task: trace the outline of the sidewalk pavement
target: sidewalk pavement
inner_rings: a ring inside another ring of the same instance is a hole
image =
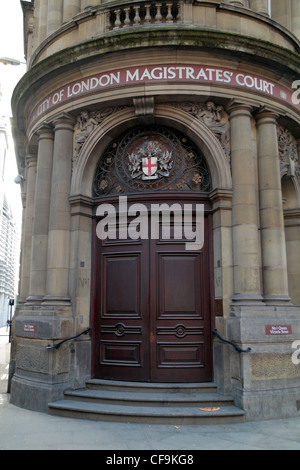
[[[169,425],[140,424],[101,422],[57,417],[22,409],[9,404],[9,396],[2,385],[0,392],[0,450],[96,450],[111,451],[111,455],[118,451],[136,451],[131,454],[137,456],[139,450],[167,452],[175,454],[193,452],[200,450],[300,450],[300,417],[288,419],[236,424],[216,425],[183,425],[179,426]],[[3,378],[2,382],[5,383],[3,368],[5,369],[9,355],[10,345],[8,341],[8,337],[2,336],[6,329],[0,328],[0,365]]]

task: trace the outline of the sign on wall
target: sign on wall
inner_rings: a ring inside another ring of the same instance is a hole
[[[267,325],[266,328],[266,335],[276,336],[281,335],[291,335],[292,333],[292,326],[290,325]]]
[[[250,73],[228,69],[197,65],[183,65],[173,64],[171,65],[158,65],[124,68],[93,75],[65,85],[48,96],[40,103],[35,107],[31,120],[33,122],[45,114],[53,108],[61,104],[98,91],[128,85],[135,85],[139,83],[148,83],[152,82],[171,83],[173,82],[180,83],[210,84],[226,86],[249,90],[282,100],[299,109],[300,105],[293,102],[293,96],[294,90],[285,87],[281,85]]]

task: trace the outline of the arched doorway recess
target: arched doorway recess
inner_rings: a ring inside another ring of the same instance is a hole
[[[152,125],[132,128],[117,139],[113,140],[99,159],[93,182],[93,194],[97,208],[94,222],[92,315],[93,319],[93,376],[101,378],[119,380],[161,382],[204,382],[212,380],[212,326],[211,303],[213,285],[212,263],[211,211],[208,195],[211,189],[211,175],[206,161],[200,149],[185,135],[164,126]]]

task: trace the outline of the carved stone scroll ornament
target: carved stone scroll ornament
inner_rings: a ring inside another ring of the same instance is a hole
[[[112,107],[105,108],[100,111],[95,111],[91,112],[87,111],[83,111],[77,116],[77,120],[74,129],[74,149],[72,161],[72,169],[75,166],[80,154],[82,148],[84,144],[88,138],[95,128],[99,126],[104,120],[106,118],[112,114],[124,108],[125,107],[118,106]]]
[[[287,163],[291,160],[298,163],[297,144],[295,139],[288,129],[283,128],[282,126],[278,126],[277,131],[278,137],[279,155],[281,163]]]
[[[280,167],[282,172],[286,172],[291,175],[294,176],[299,173],[299,165],[296,139],[293,136],[289,130],[281,126],[278,126],[277,130]]]
[[[208,101],[205,103],[190,102],[176,103],[172,103],[171,105],[181,109],[186,112],[192,115],[206,125],[211,131],[218,139],[223,149],[227,159],[230,164],[230,156],[231,152],[230,145],[230,130],[229,117],[222,105],[217,105],[212,101]]]

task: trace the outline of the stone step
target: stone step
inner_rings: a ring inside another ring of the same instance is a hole
[[[233,405],[233,399],[216,393],[198,393],[192,392],[188,393],[180,392],[176,393],[172,392],[151,393],[141,392],[109,390],[89,389],[82,389],[84,390],[66,391],[65,394],[65,398],[69,400],[101,402],[106,403],[127,405],[136,406],[188,406],[192,407],[199,406],[208,406]]]
[[[88,419],[96,421],[104,421],[125,422],[138,423],[161,424],[186,425],[205,424],[226,424],[231,423],[244,422],[244,412],[235,406],[228,406],[216,407],[215,411],[206,411],[196,407],[175,407],[137,406],[109,404],[90,402],[84,402],[72,400],[60,400],[49,404],[49,411],[51,415],[62,416],[72,418]]]
[[[86,387],[89,389],[114,390],[121,391],[145,392],[150,393],[167,392],[176,393],[217,393],[217,386],[214,382],[204,383],[162,383],[140,382],[136,382],[116,381],[101,379],[91,379],[86,381]]]
[[[65,398],[49,404],[49,413],[53,415],[84,419],[120,422],[170,424],[178,425],[185,424],[225,424],[239,422],[244,422],[244,412],[235,406],[232,398],[219,394],[215,384],[158,384],[96,380],[89,380],[86,384],[86,388],[81,390],[69,390],[65,392]]]

